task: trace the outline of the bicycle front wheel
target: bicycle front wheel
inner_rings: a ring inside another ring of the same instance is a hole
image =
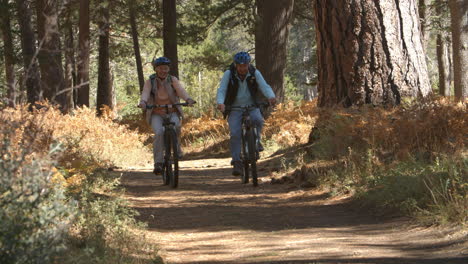
[[[170,180],[170,186],[173,188],[177,188],[178,184],[179,169],[178,162],[178,153],[177,138],[176,133],[173,129],[170,132],[170,143],[167,145],[170,145],[170,165],[172,174]]]
[[[245,184],[249,183],[249,167],[250,169],[249,162],[246,160],[244,160],[243,163],[243,170],[242,179],[242,183]]]
[[[247,138],[248,146],[248,156],[250,164],[250,168],[252,179],[253,186],[258,186],[257,172],[257,168],[256,164],[257,158],[256,140],[254,131],[255,130],[251,129],[248,132]]]
[[[163,170],[162,174],[163,182],[164,185],[169,185],[173,174],[172,170],[171,161],[171,146],[170,142],[171,140],[169,132],[165,132],[164,137],[164,144],[165,152]]]

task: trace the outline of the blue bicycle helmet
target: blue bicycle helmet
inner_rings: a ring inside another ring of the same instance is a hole
[[[234,62],[237,64],[246,64],[250,63],[251,59],[249,53],[242,51],[235,54],[234,58]]]
[[[153,68],[154,67],[156,67],[162,65],[170,65],[171,63],[171,62],[168,58],[164,57],[160,57],[152,61]]]

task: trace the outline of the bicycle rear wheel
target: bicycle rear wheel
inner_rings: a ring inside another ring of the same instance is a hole
[[[178,166],[178,152],[176,131],[172,130],[170,132],[170,142],[169,144],[171,148],[170,155],[170,165],[172,174],[170,180],[170,186],[173,188],[177,188],[178,184],[179,169]]]
[[[250,168],[252,179],[253,186],[258,186],[257,169],[256,163],[257,159],[256,141],[255,134],[253,129],[249,129],[247,136],[248,148],[248,157],[250,164]]]

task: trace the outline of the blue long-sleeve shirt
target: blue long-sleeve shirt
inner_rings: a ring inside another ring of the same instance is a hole
[[[238,75],[236,73],[234,77],[238,78],[239,86],[237,95],[234,101],[232,106],[244,106],[254,104],[253,98],[250,94],[247,83],[247,78],[251,75],[249,71],[243,81],[239,79]],[[217,104],[224,104],[228,87],[229,81],[230,81],[231,71],[227,70],[224,74],[221,80],[220,85],[217,92]],[[276,97],[271,87],[267,84],[259,70],[255,70],[255,76],[259,89],[265,97],[269,99]]]

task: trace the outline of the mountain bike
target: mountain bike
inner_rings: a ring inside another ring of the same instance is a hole
[[[252,182],[254,187],[258,186],[257,161],[260,157],[259,152],[259,137],[257,129],[253,124],[250,118],[250,111],[255,109],[259,107],[266,107],[270,105],[270,104],[266,102],[253,105],[245,106],[232,106],[227,108],[228,110],[239,109],[242,111],[242,119],[241,148],[241,161],[243,164],[243,172],[241,180],[243,184],[249,183],[250,173],[252,178]]]
[[[163,118],[164,136],[163,134],[165,151],[162,172],[163,185],[169,185],[173,188],[177,188],[178,184],[179,172],[178,160],[179,162],[178,149],[178,142],[176,130],[175,123],[170,121],[170,109],[174,108],[177,106],[188,106],[188,103],[175,103],[177,104],[154,105],[147,105],[146,107],[147,109],[160,108],[164,108],[167,114],[161,117]]]

